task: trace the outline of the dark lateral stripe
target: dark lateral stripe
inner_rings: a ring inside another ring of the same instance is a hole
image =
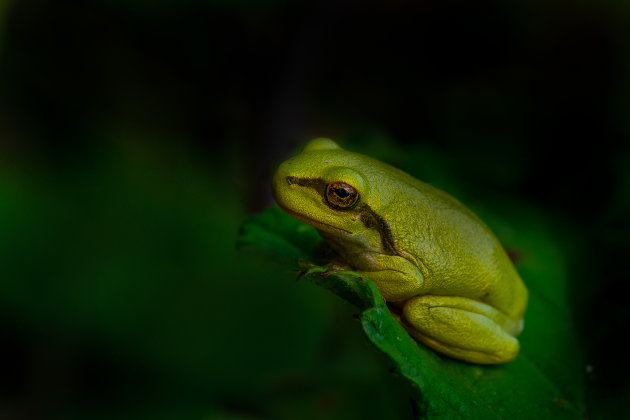
[[[322,198],[325,192],[326,184],[323,179],[319,178],[307,178],[303,177],[287,176],[286,179],[288,184],[294,184],[305,187],[314,189]]]
[[[360,220],[367,229],[376,229],[381,239],[383,252],[389,255],[400,255],[395,247],[394,240],[391,228],[385,219],[372,210],[370,206],[366,204],[360,204],[357,208],[345,210],[359,216]],[[327,185],[323,179],[319,178],[311,178],[288,176],[286,179],[288,184],[294,184],[313,189],[321,196],[324,203],[328,205],[327,201],[324,196]],[[345,211],[343,210],[338,210],[332,209],[336,211]]]
[[[394,240],[391,228],[387,221],[375,212],[367,204],[363,204],[357,208],[357,214],[359,214],[360,219],[366,228],[370,229],[374,228],[378,231],[381,238],[382,246],[383,250],[387,255],[398,256],[400,255],[395,247]]]

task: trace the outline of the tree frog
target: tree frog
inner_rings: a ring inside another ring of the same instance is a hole
[[[450,195],[392,166],[364,155],[345,150],[329,138],[317,138],[307,143],[302,152],[280,164],[272,179],[272,193],[279,206],[290,215],[315,227],[325,242],[338,256],[340,266],[362,273],[373,282],[407,331],[420,342],[444,355],[471,363],[494,364],[509,362],[519,353],[519,343],[516,338],[523,328],[523,318],[528,299],[528,291],[505,251],[491,230],[471,211]]]

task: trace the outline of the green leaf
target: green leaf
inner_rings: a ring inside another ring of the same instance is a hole
[[[240,229],[237,245],[240,250],[246,252],[251,249],[255,255],[277,262],[283,263],[292,268],[298,268],[298,259],[305,258],[313,259],[316,253],[316,247],[320,237],[315,229],[287,215],[278,207],[273,207],[262,213],[251,217],[243,223]]]
[[[412,339],[392,314],[375,286],[367,277],[353,271],[328,271],[327,267],[311,266],[300,274],[300,278],[314,283],[336,294],[361,310],[360,319],[365,334],[371,343],[388,356],[395,364],[394,372],[409,381],[416,391],[414,398],[418,418],[515,419],[548,418],[561,419],[584,418],[583,378],[579,353],[563,293],[566,277],[561,267],[553,267],[555,259],[549,245],[540,247],[541,241],[550,241],[544,235],[544,229],[539,232],[526,225],[518,232],[511,231],[503,221],[491,218],[493,226],[506,237],[509,244],[525,255],[517,266],[525,277],[531,296],[525,320],[525,329],[521,337],[521,352],[513,362],[496,366],[479,366],[444,357]],[[319,238],[315,229],[296,220],[274,207],[249,219],[243,226],[240,242],[241,249],[269,258],[275,253],[274,261],[286,260],[294,269],[298,258],[313,258]],[[527,282],[527,277],[537,275],[543,276],[536,281]],[[541,274],[539,265],[553,268]]]

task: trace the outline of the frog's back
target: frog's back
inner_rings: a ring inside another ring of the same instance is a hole
[[[486,224],[455,198],[440,190],[414,178],[410,177],[407,182],[414,188],[413,198],[397,204],[405,206],[407,211],[400,212],[410,220],[398,220],[394,229],[407,231],[403,234],[394,234],[395,237],[408,238],[400,243],[401,252],[408,254],[417,264],[424,276],[427,287],[427,294],[464,296],[490,304],[514,319],[522,317],[527,303],[527,291],[520,277],[499,241]]]

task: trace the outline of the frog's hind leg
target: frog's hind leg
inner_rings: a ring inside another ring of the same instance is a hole
[[[474,363],[485,364],[492,364],[508,362],[515,358],[519,350],[519,341],[513,336],[518,334],[522,327],[522,321],[515,321],[489,305],[470,299],[461,297],[425,295],[412,298],[407,301],[403,308],[403,320],[410,334],[423,343],[437,351],[451,357]]]

